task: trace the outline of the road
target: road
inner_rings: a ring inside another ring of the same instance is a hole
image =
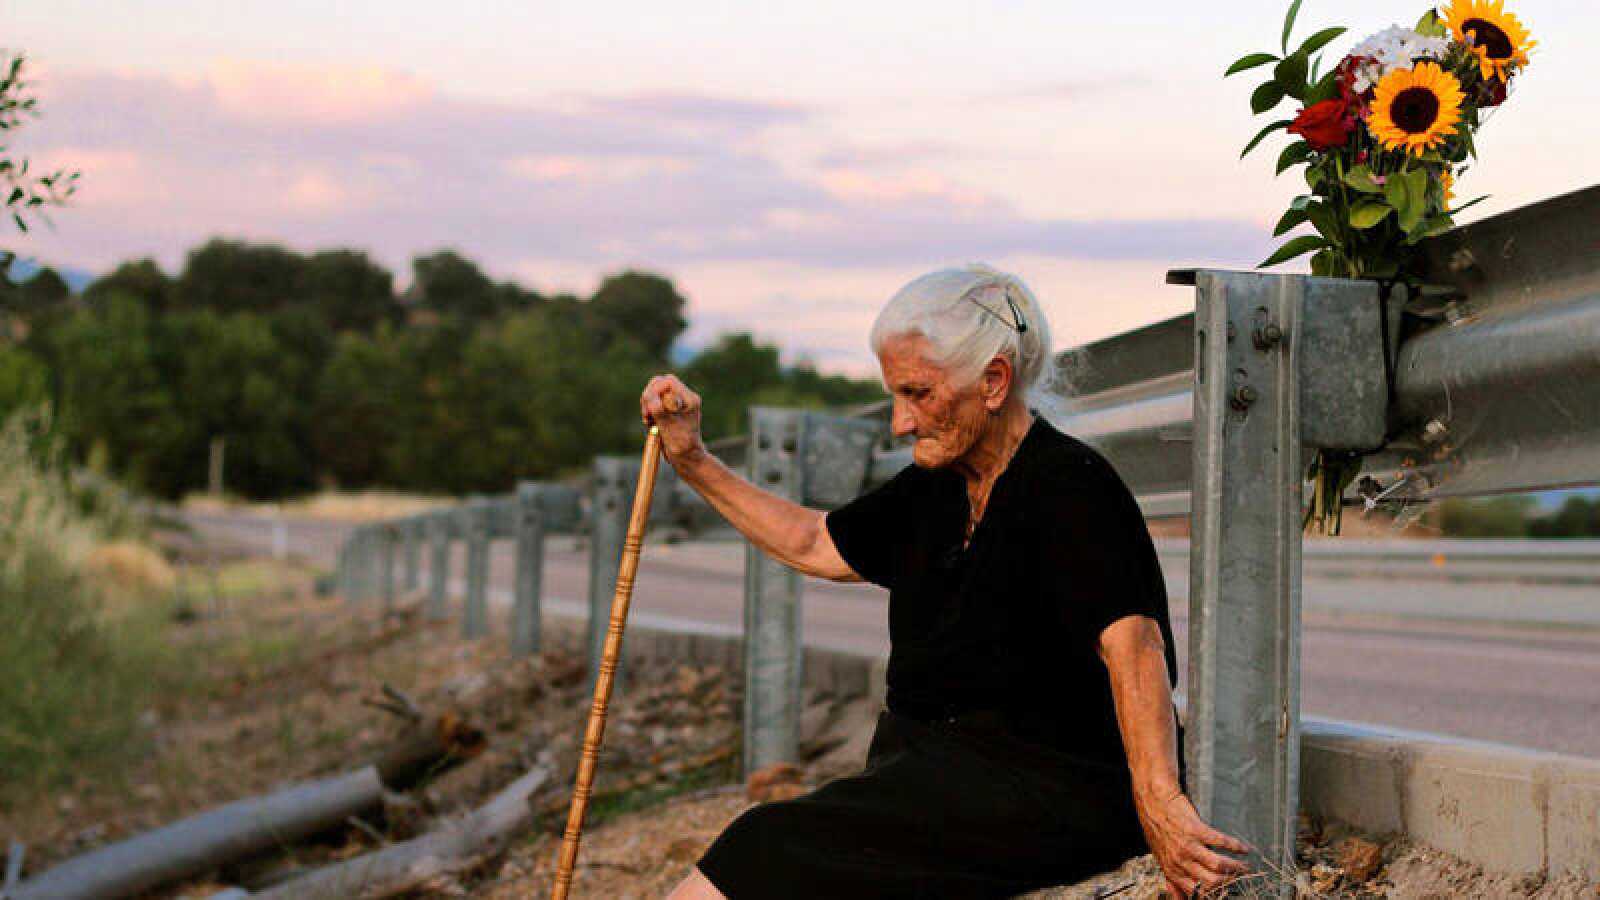
[[[1302,711],[1309,715],[1354,720],[1600,758],[1600,626],[1582,623],[1600,621],[1600,586],[1577,584],[1453,583],[1435,578],[1366,578],[1308,572],[1303,580]],[[649,544],[642,557],[629,620],[645,624],[690,622],[736,631],[741,623],[743,546],[723,543]],[[808,580],[805,585],[804,627],[806,644],[874,652],[887,651],[886,592],[875,587]],[[579,539],[555,536],[547,541],[544,586],[546,608],[555,614],[584,615],[588,559]],[[205,537],[267,553],[272,545],[270,521],[242,516],[190,515],[189,519]],[[290,519],[288,529],[288,552],[329,567],[349,524]],[[1180,657],[1185,649],[1187,573],[1180,558],[1164,563]],[[491,556],[491,599],[509,603],[512,562],[508,542],[497,542]],[[1545,624],[1494,622],[1498,618],[1545,619]],[[458,583],[462,565],[459,545],[451,568]]]

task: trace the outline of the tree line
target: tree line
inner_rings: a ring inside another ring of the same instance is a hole
[[[742,432],[748,405],[840,406],[882,399],[879,383],[780,365],[778,348],[743,333],[727,333],[680,365],[673,365],[675,343],[685,328],[684,299],[670,279],[632,270],[606,277],[591,297],[541,293],[487,276],[474,261],[448,249],[412,259],[410,287],[397,293],[394,275],[362,252],[342,248],[302,254],[277,245],[218,238],[190,250],[181,271],[170,275],[149,258],[125,262],[75,294],[58,273],[43,267],[24,279],[0,278],[0,413],[38,404],[53,408],[53,426],[79,459],[157,495],[171,498],[205,487],[212,442],[222,439],[228,491],[256,499],[274,499],[326,488],[384,487],[431,492],[501,491],[523,478],[548,478],[586,465],[595,453],[632,451],[638,443],[637,395],[651,373],[675,370],[707,397],[707,438]]]

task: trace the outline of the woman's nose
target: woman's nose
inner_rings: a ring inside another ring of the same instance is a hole
[[[915,432],[915,419],[900,401],[895,401],[892,409],[891,424],[893,434],[898,438]]]

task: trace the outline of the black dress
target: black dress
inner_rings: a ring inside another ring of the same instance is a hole
[[[795,799],[752,807],[728,826],[699,861],[699,869],[730,900],[769,898],[1002,898],[1101,872],[1147,850],[1139,827],[1107,671],[1095,648],[1103,628],[1128,614],[1154,618],[1166,642],[1169,677],[1176,673],[1164,583],[1149,533],[1131,493],[1102,455],[1038,417],[993,487],[984,515],[965,549],[962,544],[969,508],[964,480],[955,471],[908,467],[885,484],[827,515],[827,528],[842,557],[862,578],[890,589],[888,691],[863,771]]]

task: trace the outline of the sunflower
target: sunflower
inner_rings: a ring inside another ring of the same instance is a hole
[[[1453,192],[1454,176],[1452,172],[1448,167],[1439,172],[1439,178],[1442,189],[1442,210],[1447,212],[1450,208],[1454,196]]]
[[[1503,11],[1503,0],[1453,0],[1445,15],[1446,22],[1456,40],[1467,46],[1478,59],[1482,78],[1487,80],[1494,76],[1504,82],[1509,76],[1508,70],[1528,65],[1528,51],[1538,43],[1530,40],[1528,32],[1515,16]]]
[[[1376,87],[1368,125],[1374,137],[1388,150],[1403,149],[1418,155],[1444,141],[1446,137],[1456,133],[1464,97],[1457,79],[1434,63],[1423,62],[1411,69],[1397,69],[1385,75]]]

